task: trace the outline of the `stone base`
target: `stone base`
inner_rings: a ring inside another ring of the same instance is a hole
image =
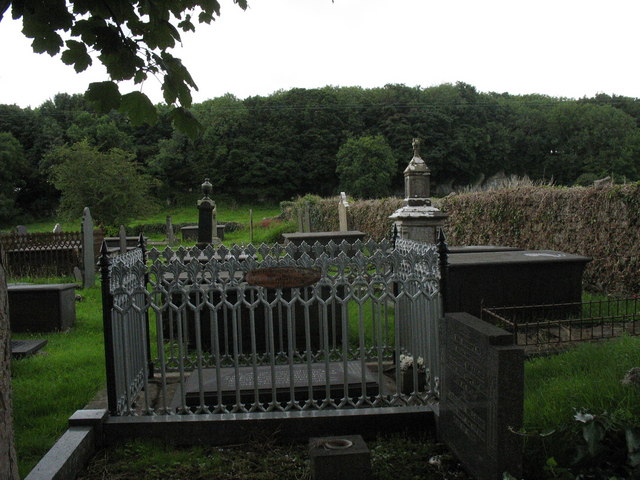
[[[309,439],[311,475],[312,480],[367,480],[371,478],[371,458],[369,450],[361,435],[348,435],[344,436],[313,438]],[[350,446],[341,446],[350,444]]]

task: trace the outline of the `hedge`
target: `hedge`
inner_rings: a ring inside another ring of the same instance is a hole
[[[438,201],[437,206],[450,215],[445,231],[449,245],[497,245],[518,247],[526,249],[554,250],[591,257],[592,261],[586,267],[584,278],[585,289],[613,294],[640,294],[640,184],[596,187],[559,188],[544,186],[531,186],[474,193],[454,194]],[[351,201],[348,213],[349,229],[362,231],[377,240],[390,235],[391,223],[388,217],[403,204],[399,198]],[[338,197],[322,199],[314,196],[306,196],[294,202],[282,203],[284,216],[296,220],[298,211],[304,211],[304,204],[308,202],[312,231],[330,231],[338,229]]]

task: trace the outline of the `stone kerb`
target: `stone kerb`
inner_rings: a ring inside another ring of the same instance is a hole
[[[476,478],[489,480],[502,479],[505,471],[519,479],[522,472],[522,438],[513,432],[522,427],[524,386],[524,353],[522,347],[513,346],[512,335],[467,313],[451,313],[441,320],[440,336],[441,342],[440,410],[438,422],[438,435],[451,449],[468,471]]]

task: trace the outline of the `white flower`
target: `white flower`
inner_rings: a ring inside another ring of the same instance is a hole
[[[574,415],[575,420],[583,423],[587,423],[593,420],[594,416],[593,415],[588,413],[579,412]]]
[[[413,356],[409,355],[401,354],[399,358],[400,362],[400,371],[406,371],[414,366],[414,360]],[[418,357],[416,363],[417,368],[419,372],[424,372],[426,369],[425,362],[423,357]]]

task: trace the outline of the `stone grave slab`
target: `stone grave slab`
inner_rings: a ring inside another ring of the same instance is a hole
[[[34,354],[44,347],[48,342],[48,340],[11,340],[10,344],[11,352],[13,358],[20,358]]]
[[[275,386],[277,400],[281,402],[289,401],[291,370],[289,365],[275,365],[275,376],[272,375],[271,366],[257,366],[257,382],[254,376],[254,369],[250,366],[238,368],[238,375],[233,367],[221,368],[220,383],[223,403],[230,405],[236,403],[236,384],[240,388],[241,403],[253,403],[255,399],[255,387],[257,383],[259,401],[266,404],[272,400],[272,387]],[[309,365],[305,364],[293,364],[293,375],[294,395],[296,400],[307,400],[309,393]],[[340,398],[344,397],[345,371],[343,362],[329,362],[329,377],[330,393],[332,398]],[[357,397],[362,396],[362,370],[360,361],[347,361],[346,379],[349,397]],[[324,363],[312,363],[311,368],[311,384],[314,400],[323,400],[326,396],[326,368]],[[205,394],[205,403],[212,405],[218,403],[218,381],[215,369],[203,369],[203,387]],[[198,375],[194,371],[186,382],[186,402],[189,407],[199,405],[199,390]],[[364,372],[367,396],[378,395],[379,387],[376,376],[366,368]],[[172,407],[180,406],[180,392],[178,391],[172,402]]]

